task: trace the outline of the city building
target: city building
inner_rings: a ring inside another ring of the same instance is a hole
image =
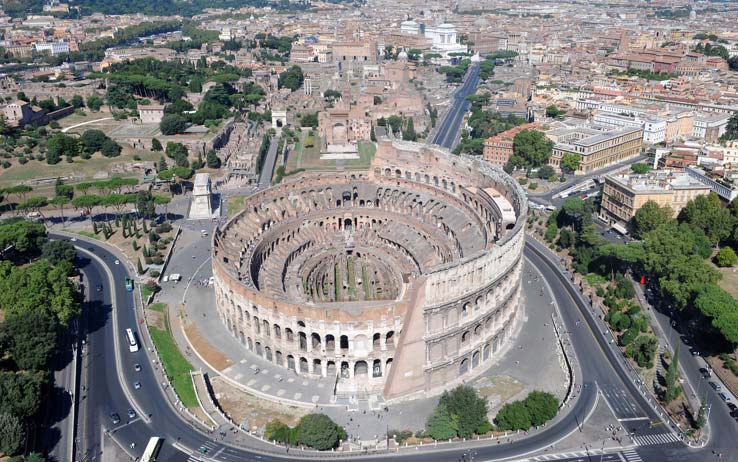
[[[138,112],[141,123],[148,124],[159,124],[164,116],[166,108],[166,105],[153,104],[143,105],[139,104],[137,107]]]
[[[703,184],[720,197],[727,202],[729,202],[738,197],[738,176],[735,171],[723,171],[722,175],[716,172],[709,171],[696,166],[689,166],[684,169],[688,175]]]
[[[48,53],[54,56],[64,53],[70,53],[69,44],[65,42],[38,42],[33,45],[37,53]]]
[[[537,128],[540,124],[537,122],[525,124],[513,128],[486,139],[484,143],[483,154],[484,160],[496,166],[505,166],[513,154],[513,143],[515,135],[524,130]]]
[[[674,212],[674,217],[691,200],[700,195],[705,195],[710,192],[710,188],[686,173],[662,170],[656,170],[643,174],[619,174],[605,175],[604,180],[600,212],[600,218],[607,222],[624,228],[628,226],[638,210],[648,201],[652,201],[662,206],[669,206]]]
[[[457,41],[457,34],[456,27],[451,24],[446,23],[436,26],[425,26],[425,37],[432,42],[431,52],[441,54],[444,59],[449,58],[449,54],[454,53],[465,53],[469,50],[466,45],[459,44]]]
[[[21,127],[34,121],[43,118],[43,112],[38,108],[34,109],[30,104],[24,101],[19,100],[6,104],[3,108],[3,114],[6,122],[12,126],[21,126]]]
[[[643,132],[642,128],[623,128],[609,131],[591,127],[580,127],[556,129],[546,132],[547,136],[555,142],[552,154],[549,163],[556,168],[560,168],[560,162],[563,156],[568,153],[576,155],[581,158],[579,169],[573,173],[582,174],[591,172],[639,155],[642,148]]]

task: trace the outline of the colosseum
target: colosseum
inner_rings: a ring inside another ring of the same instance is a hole
[[[382,141],[368,171],[303,172],[246,199],[243,210],[214,234],[212,247],[217,309],[222,321],[247,351],[301,375],[335,378],[335,395],[344,396],[371,393],[393,400],[435,393],[481,374],[502,354],[504,344],[514,332],[521,303],[521,273],[527,203],[520,186],[502,171],[478,161],[455,156],[440,148],[415,143]]]

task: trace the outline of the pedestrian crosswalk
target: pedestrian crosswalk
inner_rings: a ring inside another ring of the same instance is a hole
[[[673,433],[669,432],[670,433],[663,433],[643,435],[633,436],[632,438],[636,446],[644,446],[666,444],[680,441],[679,437]]]
[[[642,462],[642,459],[634,449],[627,449],[622,451],[622,454],[625,458],[626,462]]]

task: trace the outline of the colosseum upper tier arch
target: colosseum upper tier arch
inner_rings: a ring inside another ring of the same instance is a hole
[[[407,398],[419,393],[434,393],[479,374],[496,355],[513,330],[520,301],[522,254],[527,203],[520,186],[501,170],[478,161],[455,156],[442,149],[410,142],[382,141],[368,171],[301,173],[246,199],[243,210],[213,235],[213,266],[218,314],[228,329],[250,352],[299,374],[336,377],[337,394],[382,393],[385,399]]]

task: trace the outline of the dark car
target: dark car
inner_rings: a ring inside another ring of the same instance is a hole
[[[118,413],[113,412],[113,413],[110,414],[110,418],[113,424],[116,425],[121,421]]]
[[[130,419],[134,419],[136,416],[136,414],[134,410],[130,408],[129,408],[127,412],[127,414]]]
[[[97,284],[96,288],[97,292],[101,292],[103,290],[103,286],[101,284]]]

